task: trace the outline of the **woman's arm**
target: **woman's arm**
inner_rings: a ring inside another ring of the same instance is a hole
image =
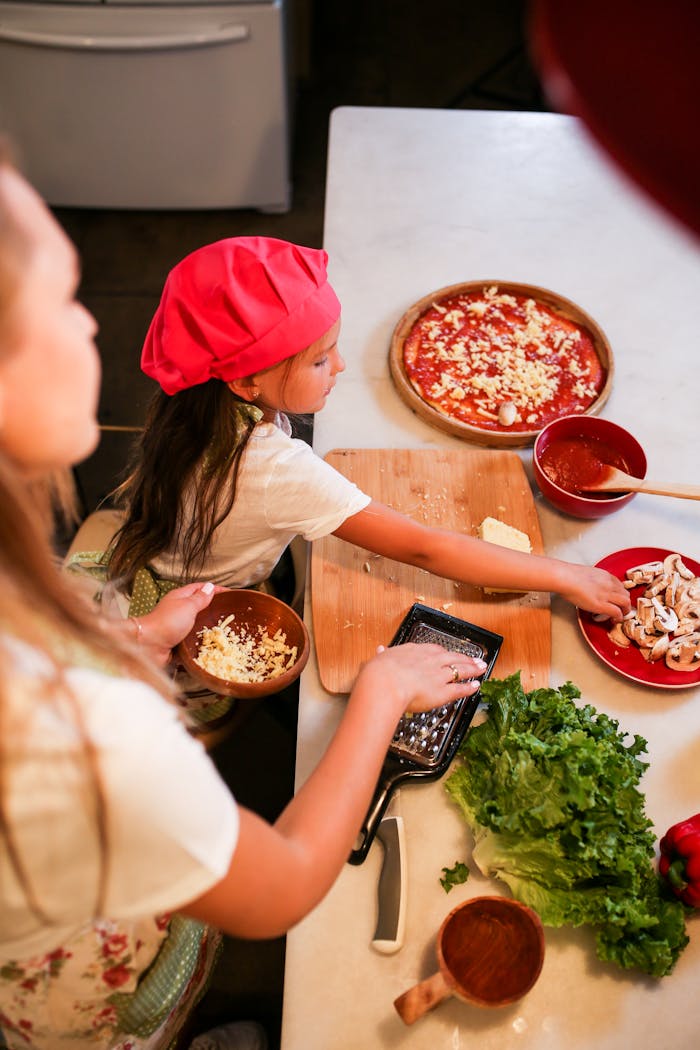
[[[559,594],[581,608],[619,620],[630,608],[629,595],[622,583],[608,572],[592,567],[514,551],[461,533],[424,526],[374,500],[368,507],[346,520],[334,533],[339,538],[378,554],[425,569],[438,576],[480,586],[499,587],[521,591],[549,591]]]
[[[463,679],[481,675],[485,669],[484,663],[431,644],[408,644],[383,650],[361,669],[340,726],[315,770],[272,827],[247,810],[242,810],[239,840],[227,875],[217,885],[181,911],[219,927],[230,934],[245,937],[277,937],[299,921],[325,896],[349,856],[366,813],[398,720],[406,709],[427,710],[477,691],[477,682],[454,682],[454,666]]]

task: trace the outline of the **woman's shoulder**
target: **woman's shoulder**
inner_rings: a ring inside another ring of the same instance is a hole
[[[84,666],[77,664],[57,665],[41,645],[34,645],[4,634],[0,640],[4,653],[6,691],[10,705],[21,717],[25,727],[51,722],[56,747],[74,735],[76,707],[91,737],[100,736],[106,726],[113,744],[121,735],[131,735],[134,726],[164,727],[180,720],[175,707],[147,684],[137,679],[121,676],[94,666]]]

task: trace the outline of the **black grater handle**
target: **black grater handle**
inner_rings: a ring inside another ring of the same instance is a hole
[[[356,865],[361,864],[365,859],[388,804],[392,792],[399,779],[394,775],[385,775],[380,778],[375,791],[372,800],[354,847],[348,859],[349,863]]]

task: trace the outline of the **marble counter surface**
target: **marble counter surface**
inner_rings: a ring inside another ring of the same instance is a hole
[[[331,279],[343,305],[341,345],[348,367],[315,425],[315,449],[322,455],[334,447],[435,447],[462,443],[424,423],[400,400],[389,377],[388,350],[392,328],[408,306],[432,290],[467,280],[508,280],[541,285],[572,299],[599,321],[612,345],[616,365],[613,391],[601,414],[629,428],[647,450],[648,476],[698,483],[696,446],[700,325],[700,247],[611,167],[574,118],[550,114],[460,111],[344,108],[333,113],[330,136],[325,233]],[[672,975],[657,982],[597,962],[590,931],[546,930],[546,960],[540,980],[523,1002],[491,1012],[452,1000],[407,1029],[392,1008],[393,998],[436,969],[435,935],[445,913],[466,897],[502,892],[498,883],[475,872],[447,898],[438,881],[442,867],[469,857],[469,835],[439,782],[403,788],[401,795],[408,849],[408,905],[405,947],[395,956],[382,956],[371,950],[381,849],[375,845],[362,867],[347,866],[322,904],[288,936],[282,1050],[356,1050],[379,1047],[522,1050],[658,1050],[659,1045],[694,1050],[700,1029],[700,918],[689,921],[690,942]],[[572,607],[556,597],[552,601],[552,685],[571,679],[590,702],[648,740],[650,765],[642,784],[657,832],[700,809],[700,687],[673,692],[639,687],[605,667],[583,643]],[[590,563],[617,549],[641,545],[661,546],[700,559],[700,503],[640,494],[619,514],[590,523],[565,517],[536,498],[546,551],[554,556]],[[339,721],[344,701],[322,690],[313,656],[301,679],[297,781],[304,782]],[[531,482],[530,450],[521,452]]]

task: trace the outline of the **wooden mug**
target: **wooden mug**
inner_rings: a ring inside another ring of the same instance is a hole
[[[544,935],[541,921],[534,911],[513,899],[494,896],[481,896],[469,900],[452,909],[441,925],[437,940],[438,972],[409,989],[394,1001],[395,1007],[405,1024],[411,1024],[452,995],[466,1002],[488,1007],[505,1006],[522,998],[533,986],[540,974],[544,957]]]

